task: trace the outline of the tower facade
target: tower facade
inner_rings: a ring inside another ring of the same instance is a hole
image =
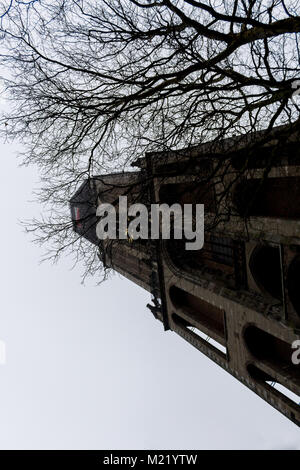
[[[74,230],[99,247],[100,260],[151,293],[154,304],[148,306],[156,319],[162,322],[164,329],[175,332],[295,423],[300,425],[300,354],[296,354],[300,346],[300,151],[298,136],[291,136],[279,150],[276,139],[254,149],[250,160],[246,136],[243,140],[227,139],[220,144],[210,143],[179,151],[148,154],[142,159],[135,162],[136,171],[94,177],[84,182],[70,201]],[[205,241],[202,250],[185,251],[184,240],[133,240],[128,239],[99,241],[96,235],[97,206],[105,201],[118,207],[119,195],[128,195],[128,204],[142,202],[146,205],[167,203],[192,204],[202,203],[205,207]]]

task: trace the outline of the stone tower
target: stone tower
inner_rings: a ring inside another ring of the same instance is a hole
[[[249,155],[248,136],[241,139],[230,138],[218,144],[209,143],[178,151],[147,154],[145,158],[135,162],[136,171],[94,177],[85,181],[70,201],[74,230],[99,247],[99,257],[106,267],[111,267],[152,294],[153,304],[148,306],[157,320],[162,322],[165,329],[174,331],[296,424],[300,423],[300,356],[295,349],[300,339],[300,154],[299,139],[294,136],[286,141],[284,147],[279,149],[276,138],[255,148],[243,180],[236,178]],[[117,205],[119,195],[128,195],[128,203],[141,202],[147,205],[154,203],[205,203],[205,243],[201,250],[186,252],[182,240],[120,240],[99,242],[96,233],[96,209],[99,203],[107,202]],[[271,168],[266,179],[265,171],[269,164]],[[224,186],[231,189],[224,193]]]

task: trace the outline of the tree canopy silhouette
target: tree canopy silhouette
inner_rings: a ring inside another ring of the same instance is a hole
[[[125,168],[147,152],[184,148],[210,141],[218,143],[231,136],[257,135],[249,144],[254,150],[248,152],[238,177],[243,178],[257,147],[276,137],[283,147],[289,135],[299,128],[299,108],[296,96],[299,76],[299,60],[300,6],[298,0],[223,0],[100,0],[38,0],[30,2],[9,2],[1,17],[1,59],[6,68],[4,79],[5,91],[11,102],[9,114],[2,117],[1,126],[7,138],[19,138],[26,147],[23,163],[38,165],[41,176],[40,200],[50,209],[50,216],[33,222],[27,229],[35,231],[38,241],[47,241],[51,256],[55,257],[67,248],[77,257],[87,259],[87,245],[72,232],[67,203],[84,178]],[[266,176],[272,165],[271,160],[266,169]],[[257,131],[265,131],[258,140]]]

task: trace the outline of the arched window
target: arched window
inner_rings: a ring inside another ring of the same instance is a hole
[[[259,245],[254,249],[249,262],[250,271],[257,285],[260,289],[264,290],[276,299],[281,300],[282,298],[282,291],[281,268],[280,255],[279,248],[269,245]]]
[[[245,330],[244,335],[245,342],[251,354],[259,360],[266,361],[276,371],[281,374],[288,374],[297,385],[300,385],[300,368],[292,363],[292,357],[293,351],[291,344],[253,325],[249,325]]]
[[[168,252],[177,266],[181,268],[190,267],[196,269],[205,265],[214,268],[220,269],[220,265],[222,265],[222,269],[226,270],[226,266],[230,267],[234,267],[234,249],[233,240],[227,237],[220,237],[210,236],[208,240],[206,238],[203,248],[199,250],[185,250],[186,239],[178,240],[170,240],[166,243]],[[228,269],[228,273],[232,271],[232,269]]]
[[[229,288],[246,288],[246,275],[244,245],[242,242],[232,240],[231,238],[225,237],[215,236],[211,234],[206,234],[206,238],[204,246],[201,250],[185,250],[185,240],[168,240],[165,245],[168,256],[175,267],[180,270],[193,275],[203,277],[203,275],[210,276],[213,281],[217,281]]]
[[[181,309],[188,317],[192,325],[199,323],[201,324],[219,336],[225,338],[224,310],[223,310],[176,286],[171,286],[170,291],[169,291],[171,300],[174,306]]]
[[[270,392],[280,398],[284,398],[284,401],[290,405],[292,409],[296,407],[296,411],[298,411],[300,397],[295,393],[288,388],[279,383],[271,376],[253,364],[249,364],[247,367],[247,370],[250,376],[254,381],[259,382]],[[295,422],[295,415],[292,411],[291,415],[291,419]]]
[[[224,341],[221,343],[204,333],[197,327],[187,321],[177,314],[173,313],[172,315],[172,319],[176,326],[183,330],[185,334],[190,340],[193,345],[195,340],[201,344],[205,345],[208,349],[214,352],[224,359],[226,359],[227,353],[227,348]]]

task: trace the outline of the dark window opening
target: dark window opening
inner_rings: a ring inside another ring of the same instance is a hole
[[[287,280],[288,294],[294,308],[300,317],[300,256],[297,256],[291,263],[288,270]]]
[[[224,311],[221,309],[203,300],[196,296],[191,294],[184,290],[175,286],[172,286],[169,291],[171,300],[174,306],[183,310],[190,320],[191,324],[195,326],[197,322],[198,322],[219,336],[225,338],[225,332]]]
[[[196,339],[201,343],[205,345],[211,350],[215,352],[223,358],[225,359],[227,354],[227,350],[226,346],[217,341],[201,331],[199,328],[194,326],[178,315],[173,312],[172,317],[175,324],[180,327],[184,329],[191,339],[192,340]]]
[[[160,189],[159,194],[160,203],[166,203],[170,205],[175,203],[184,204],[204,204],[204,208],[205,212],[215,212],[215,206],[214,189],[212,184],[208,184],[204,182],[199,181],[197,182],[180,183],[168,184],[162,185]]]
[[[202,250],[185,250],[185,244],[186,240],[169,240],[166,244],[166,249],[171,260],[175,267],[188,273],[192,273],[196,275],[205,272],[215,280],[220,282],[230,288],[246,288],[246,271],[244,245],[242,242],[236,241],[226,237],[217,237],[206,233],[206,239]]]
[[[241,169],[244,167],[251,169],[263,169],[271,166],[274,167],[289,165],[300,165],[300,147],[298,142],[290,142],[292,143],[287,143],[283,146],[265,146],[251,150],[247,148],[242,149],[231,154],[232,164],[235,169]]]
[[[250,259],[249,265],[251,273],[257,285],[260,289],[264,290],[277,300],[282,300],[282,289],[281,268],[281,264],[279,248],[268,245],[262,245],[255,248]]]
[[[253,325],[249,325],[245,330],[244,335],[245,342],[250,352],[254,357],[267,363],[275,370],[279,373],[284,374],[288,374],[294,382],[300,385],[300,370],[299,366],[293,364],[292,359],[293,350],[292,345]]]
[[[300,205],[298,202],[300,199],[300,177],[290,177],[272,178],[268,177],[264,182],[262,179],[248,179],[237,185],[233,195],[233,203],[238,213],[243,217],[252,216],[275,217],[292,219],[296,219],[300,218]]]

